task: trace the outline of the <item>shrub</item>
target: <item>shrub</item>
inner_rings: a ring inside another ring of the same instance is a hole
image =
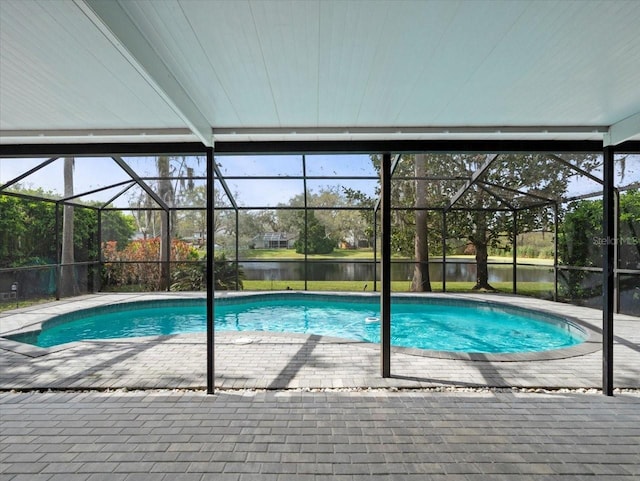
[[[173,291],[193,291],[204,290],[206,287],[206,256],[202,262],[183,264],[174,269],[172,273],[172,283],[170,289]],[[238,290],[243,288],[244,273],[241,267],[234,261],[227,261],[225,254],[223,253],[215,257],[214,270],[215,289],[220,290]],[[236,277],[236,266],[239,268]]]
[[[150,239],[140,239],[132,241],[123,249],[118,250],[116,241],[105,242],[103,246],[103,258],[105,263],[103,271],[103,285],[114,286],[120,287],[130,285],[134,285],[143,290],[157,290],[161,280],[160,257],[160,239],[155,237]],[[179,240],[173,240],[171,244],[170,260],[174,262],[179,261],[193,261],[198,259],[198,252],[188,244]]]

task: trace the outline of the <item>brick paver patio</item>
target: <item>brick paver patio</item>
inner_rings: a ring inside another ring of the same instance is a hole
[[[0,436],[1,479],[8,481],[147,481],[350,480],[465,480],[628,480],[640,478],[640,395],[622,394],[610,398],[597,394],[556,393],[550,394],[499,392],[299,392],[291,391],[223,392],[211,397],[199,392],[101,392],[5,393],[1,395],[2,429]]]
[[[597,392],[601,382],[601,351],[563,359],[503,362],[436,359],[402,351],[393,352],[391,379],[380,379],[378,346],[317,336],[264,333],[216,333],[216,395],[204,394],[206,346],[203,333],[145,339],[83,342],[46,354],[0,339],[0,468],[0,480],[5,481],[269,480],[548,480],[627,480],[640,478],[640,326],[638,318],[616,315],[616,396],[609,398]],[[2,333],[72,307],[71,302],[39,306],[1,315]],[[580,318],[598,328],[600,312],[551,303],[552,309]],[[97,295],[74,300],[76,307],[130,300],[136,296]],[[506,296],[504,301],[545,309],[550,303]]]

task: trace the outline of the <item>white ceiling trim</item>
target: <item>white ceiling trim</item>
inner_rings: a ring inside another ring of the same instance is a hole
[[[201,140],[189,129],[105,129],[83,130],[0,130],[0,145],[27,144],[51,144],[84,143],[92,144],[99,143],[138,143],[197,142]]]
[[[324,140],[328,141],[355,140],[468,140],[480,139],[485,140],[515,139],[530,140],[586,140],[601,141],[609,130],[607,126],[493,126],[486,127],[472,126],[465,127],[454,126],[433,126],[429,127],[359,127],[255,128],[213,128],[214,141],[301,141]]]
[[[604,146],[615,146],[627,140],[633,139],[640,136],[640,112],[618,122],[610,127],[604,137]]]
[[[73,0],[76,4],[118,50],[145,79],[149,84],[180,117],[199,140],[208,147],[213,145],[211,126],[209,122],[173,74],[117,1],[83,0]]]

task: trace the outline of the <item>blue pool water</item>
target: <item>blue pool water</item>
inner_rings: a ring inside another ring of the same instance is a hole
[[[392,345],[442,351],[490,353],[506,353],[542,351],[567,347],[578,344],[585,339],[579,327],[560,319],[521,309],[511,308],[497,304],[431,299],[410,300],[406,298],[392,301]],[[370,301],[351,297],[304,296],[274,298],[269,296],[248,297],[215,301],[215,331],[260,331],[316,334],[376,343],[380,342],[379,303],[374,298]],[[46,323],[40,332],[14,336],[15,340],[48,347],[79,340],[123,338],[201,332],[206,330],[205,301],[184,300],[185,302],[170,301],[164,305],[159,302],[130,304],[127,309],[117,305],[107,310],[95,310],[62,316]]]

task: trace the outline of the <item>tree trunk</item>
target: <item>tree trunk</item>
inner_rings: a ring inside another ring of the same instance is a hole
[[[428,236],[428,212],[424,210],[415,210],[415,224],[416,228],[414,242],[415,263],[413,277],[410,290],[416,292],[431,292],[429,269]],[[415,207],[419,209],[426,207],[427,199],[427,185],[425,180],[419,179],[426,176],[426,155],[420,154],[415,156],[415,165],[416,187]]]
[[[169,212],[160,212],[161,221],[160,234],[160,282],[158,286],[160,290],[168,290],[170,285],[169,248],[171,242],[170,221],[170,217]],[[169,179],[166,178],[170,176],[170,166],[169,157],[161,156],[157,159],[158,174],[160,178],[158,182],[158,194],[163,201],[169,206],[173,206],[173,188]]]
[[[77,295],[79,291],[76,280],[74,262],[74,207],[69,205],[64,205],[63,212],[63,229],[61,253],[61,264],[60,295],[65,297]],[[64,185],[64,198],[73,196],[74,191],[73,184],[74,157],[68,157],[64,159],[64,169],[63,173]]]
[[[488,282],[488,250],[487,235],[486,220],[483,214],[480,214],[476,219],[476,231],[472,242],[475,248],[476,254],[475,253],[477,273],[476,285],[473,288],[473,290],[483,290],[496,291]]]

